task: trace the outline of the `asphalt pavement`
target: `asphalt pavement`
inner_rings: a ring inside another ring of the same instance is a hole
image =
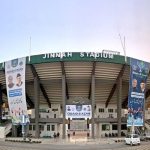
[[[64,140],[60,139],[33,139],[36,140],[41,140],[41,143],[30,143],[18,142],[6,141],[3,139],[0,140],[0,150],[150,150],[150,142],[141,142],[141,145],[139,146],[135,146],[125,145],[125,142],[124,144],[123,140],[116,138],[102,138],[98,139],[86,139],[88,140],[82,139],[68,139]],[[20,142],[22,138],[12,138],[13,140],[16,139],[20,139]],[[117,142],[115,141],[118,140]]]

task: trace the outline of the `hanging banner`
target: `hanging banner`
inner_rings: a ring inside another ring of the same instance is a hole
[[[15,125],[22,124],[22,116],[24,116],[25,114],[27,122],[29,122],[29,120],[27,112],[26,98],[25,91],[25,74],[26,58],[18,58],[20,59],[16,59],[9,61],[8,60],[5,64],[5,72],[6,80],[7,94],[9,106],[10,112],[10,114],[12,118],[12,123]]]
[[[0,105],[4,104],[3,103],[2,94],[2,90],[0,86]]]
[[[129,86],[128,103],[128,111],[127,126],[143,126],[143,113],[145,102],[145,91],[147,78],[149,71],[149,64],[147,62],[139,61],[141,60],[131,59],[130,62],[130,79]]]
[[[66,118],[91,118],[92,114],[90,113],[92,112],[91,109],[91,105],[66,105]]]

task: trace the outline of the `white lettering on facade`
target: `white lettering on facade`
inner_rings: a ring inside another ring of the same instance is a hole
[[[95,59],[99,58],[112,59],[114,58],[114,54],[112,53],[105,52],[107,53],[103,52],[102,53],[96,52],[80,52],[79,55],[79,57],[83,58],[84,57],[95,58]],[[61,52],[59,53],[48,53],[44,54],[43,58],[42,56],[43,59],[56,58],[62,58],[66,57],[64,58],[73,57],[73,53],[71,52]]]
[[[48,58],[46,57],[47,55],[46,53],[43,57],[43,59]]]
[[[84,57],[84,52],[81,52],[80,55],[80,57]]]
[[[66,57],[66,56],[65,52],[62,52],[61,54],[61,58]]]
[[[110,60],[111,58],[112,60],[114,55],[110,53],[109,56]]]
[[[90,57],[95,57],[95,53],[93,51],[91,54],[90,52]]]
[[[56,53],[56,57],[60,58],[61,57],[61,53]]]
[[[107,54],[105,53],[103,53],[103,58],[107,58]]]
[[[72,52],[68,52],[67,55],[67,57],[72,57]]]
[[[56,53],[50,53],[50,58],[55,58]]]

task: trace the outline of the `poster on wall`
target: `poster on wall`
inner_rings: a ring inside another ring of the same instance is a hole
[[[88,119],[86,118],[91,118],[92,114],[90,113],[92,112],[91,109],[91,105],[66,105],[66,118],[83,118]]]
[[[22,116],[26,116],[26,122],[29,122],[29,118],[27,112],[26,96],[25,93],[25,74],[26,58],[20,58],[16,59],[5,62],[5,74],[6,80],[7,94],[9,106],[10,114],[12,118],[12,123],[15,125],[22,124]]]
[[[130,62],[130,77],[129,86],[128,103],[128,111],[127,126],[143,126],[143,117],[145,101],[145,91],[147,78],[149,71],[149,64],[146,62],[141,61],[136,59],[131,59]]]

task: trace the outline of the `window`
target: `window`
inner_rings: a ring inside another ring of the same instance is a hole
[[[32,125],[29,125],[29,130],[32,130]]]
[[[55,131],[55,125],[51,125],[51,131]]]
[[[113,109],[108,109],[108,112],[113,113]]]
[[[54,114],[54,118],[56,118],[56,114]]]
[[[126,135],[126,138],[131,138],[131,135]]]
[[[50,125],[47,125],[47,131],[50,131]]]
[[[99,108],[99,112],[104,112],[104,108]]]
[[[54,112],[59,110],[57,109],[52,109],[53,112],[54,110]]]
[[[41,131],[45,130],[44,129],[44,125],[39,125],[40,132]]]
[[[110,125],[108,124],[103,124],[102,127],[102,131],[109,130],[110,130]]]
[[[39,109],[39,112],[46,112],[46,109]]]
[[[117,130],[117,124],[112,124],[112,130]]]
[[[35,125],[33,125],[33,131],[35,131]]]
[[[133,134],[133,138],[138,138],[139,137],[136,133],[134,136]]]
[[[109,114],[109,118],[113,118],[113,114]]]
[[[127,130],[127,125],[126,124],[122,124],[121,126],[121,130]]]

